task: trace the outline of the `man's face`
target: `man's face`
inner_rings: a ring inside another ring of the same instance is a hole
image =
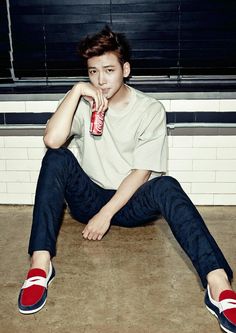
[[[108,99],[112,98],[120,89],[123,85],[123,79],[128,76],[130,71],[129,65],[130,64],[126,63],[122,66],[119,61],[117,55],[111,52],[108,52],[103,55],[90,58],[87,63],[88,67],[88,72],[89,78],[92,84],[96,87],[101,89],[104,96]]]

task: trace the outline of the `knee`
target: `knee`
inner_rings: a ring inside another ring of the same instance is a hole
[[[43,159],[43,165],[45,165],[49,166],[53,168],[57,168],[62,165],[64,165],[65,161],[69,158],[67,157],[70,156],[70,152],[72,154],[67,148],[66,148],[63,147],[54,149],[50,148],[49,147]]]
[[[156,185],[159,189],[162,188],[166,190],[172,190],[173,188],[180,187],[180,185],[178,181],[173,177],[169,176],[161,176],[156,179]]]
[[[152,194],[155,201],[159,206],[160,208],[162,204],[164,205],[168,205],[173,203],[182,191],[181,187],[178,181],[174,178],[170,176],[162,176],[155,179],[154,180],[154,185]]]

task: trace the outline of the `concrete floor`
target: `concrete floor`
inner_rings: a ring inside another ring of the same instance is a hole
[[[32,206],[7,206],[1,205],[0,210],[1,245],[0,258],[0,291],[1,295],[0,310],[0,333],[30,332],[35,333],[153,333],[214,333],[221,332],[216,319],[206,310],[203,301],[204,294],[196,274],[189,261],[174,239],[167,225],[164,220],[135,229],[125,229],[117,227],[113,227],[102,241],[95,242],[83,240],[81,233],[83,225],[77,223],[66,213],[58,241],[58,254],[54,260],[57,276],[49,288],[49,294],[46,306],[38,314],[27,316],[18,313],[17,304],[18,293],[28,270],[27,246],[31,223]],[[236,207],[200,207],[199,209],[212,233],[223,251],[233,269],[236,269],[236,244],[235,240],[236,226]]]

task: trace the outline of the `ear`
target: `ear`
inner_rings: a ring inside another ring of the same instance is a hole
[[[127,78],[129,75],[131,70],[130,67],[130,63],[129,62],[125,62],[123,66],[123,77]]]

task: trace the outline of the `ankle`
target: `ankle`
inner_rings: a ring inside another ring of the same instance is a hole
[[[35,251],[32,256],[31,259],[31,269],[34,268],[38,268],[43,269],[46,273],[48,275],[50,263],[50,253],[47,251]]]
[[[232,290],[231,286],[226,273],[223,269],[218,269],[211,272],[207,275],[207,279],[211,294],[212,297],[216,302],[217,300],[218,302],[220,293],[225,290]]]

